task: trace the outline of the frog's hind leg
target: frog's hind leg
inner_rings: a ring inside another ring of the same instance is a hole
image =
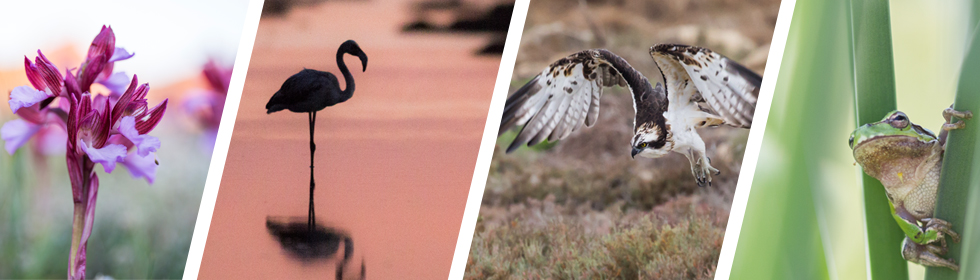
[[[940,257],[938,253],[945,253],[946,249],[935,245],[929,244],[923,245],[913,242],[910,238],[906,237],[902,245],[902,252],[903,258],[909,261],[923,265],[928,266],[949,268],[955,271],[959,271],[959,267],[953,260]]]
[[[944,255],[948,252],[948,248],[946,245],[945,241],[940,241],[941,245],[930,244],[924,245],[927,251],[935,255],[939,256]]]

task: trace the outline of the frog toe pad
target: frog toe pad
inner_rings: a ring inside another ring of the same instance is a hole
[[[963,119],[971,119],[972,117],[972,112],[967,110],[962,111],[958,111],[952,108],[952,105],[950,108],[946,108],[943,112],[943,115],[947,122],[950,120],[950,117],[955,117]]]

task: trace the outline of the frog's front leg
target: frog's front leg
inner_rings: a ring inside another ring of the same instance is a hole
[[[965,124],[962,120],[966,119],[967,120],[972,118],[972,111],[958,111],[953,109],[951,104],[951,106],[943,111],[943,115],[945,122],[942,126],[939,137],[940,144],[944,144],[949,130],[960,129],[965,128]],[[962,119],[952,123],[952,117],[956,117]]]
[[[946,122],[942,128],[949,130],[950,129],[957,129],[962,128],[966,125],[960,120],[955,123],[951,122],[951,117],[956,117],[962,119],[972,119],[972,112],[967,110],[962,111],[958,111],[952,108],[952,104],[951,106],[943,111],[943,116]]]

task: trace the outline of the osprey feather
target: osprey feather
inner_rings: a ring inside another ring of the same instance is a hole
[[[627,87],[631,92],[635,112],[634,121],[634,135],[631,141],[631,155],[658,159],[671,151],[685,155],[690,161],[693,174],[699,186],[711,182],[711,174],[719,171],[709,164],[704,142],[696,130],[701,127],[725,124],[736,127],[750,128],[762,78],[745,67],[708,49],[692,46],[660,44],[651,48],[650,54],[658,66],[666,86],[657,83],[655,87],[650,84],[649,80],[618,55],[604,49],[594,49],[578,52],[554,62],[507,99],[499,132],[503,132],[517,126],[524,126],[507,149],[508,153],[525,144],[534,145],[544,140],[555,141],[565,138],[583,125],[590,127],[597,121],[603,87],[620,86]]]

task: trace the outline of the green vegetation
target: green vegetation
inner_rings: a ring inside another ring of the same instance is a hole
[[[922,267],[902,260],[899,249],[903,235],[890,215],[883,189],[878,181],[865,175],[856,165],[847,144],[847,136],[856,125],[880,120],[885,113],[897,107],[931,130],[938,131],[941,118],[940,111],[951,104],[959,69],[950,66],[960,64],[967,9],[960,5],[939,6],[933,3],[870,1],[799,1],[796,5],[753,184],[736,252],[731,279],[862,279],[870,276],[875,279],[919,279],[923,271]],[[963,258],[961,264],[976,262]],[[955,230],[960,230],[957,221],[953,220]]]
[[[849,98],[849,71],[840,71],[841,67],[849,64],[845,22],[839,20],[845,11],[843,5],[834,1],[801,1],[796,4],[792,23],[762,146],[734,260],[730,279],[826,279],[830,273],[822,234],[828,231],[824,212],[820,211],[823,192],[819,187],[824,166],[814,163],[834,155],[833,148],[843,144],[846,149],[846,139],[835,138],[834,125],[847,121],[842,113],[831,113]]]
[[[947,139],[947,151],[944,157],[936,216],[952,223],[956,231],[961,234],[962,243],[949,243],[949,251],[946,257],[956,260],[961,264],[961,274],[947,269],[927,268],[926,279],[978,279],[980,275],[980,267],[974,264],[980,264],[980,231],[980,190],[975,188],[980,184],[980,137],[975,116],[974,120],[967,120],[965,129],[951,131]],[[980,81],[976,78],[980,75],[980,38],[976,36],[975,31],[961,71],[954,109],[968,110],[976,114],[980,113]]]
[[[850,29],[853,59],[855,112],[856,116],[856,126],[880,120],[882,116],[896,109],[895,81],[889,8],[888,1],[849,1]],[[865,227],[867,238],[868,261],[871,279],[908,279],[907,263],[895,249],[901,243],[905,236],[892,217],[889,204],[882,185],[877,179],[862,173],[865,221]]]

